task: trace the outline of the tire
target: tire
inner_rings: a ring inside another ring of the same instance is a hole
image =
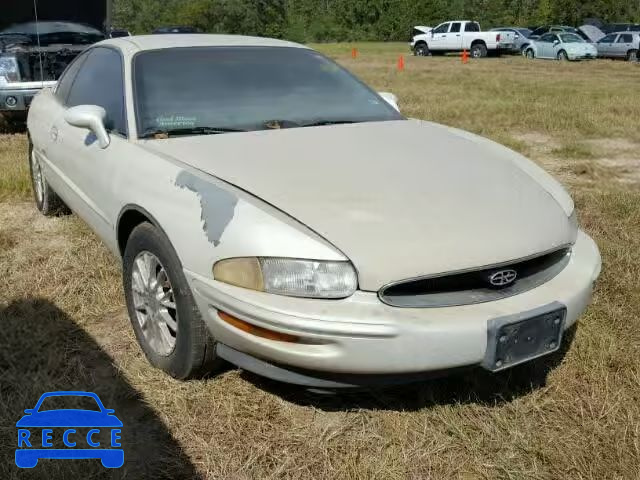
[[[51,216],[65,214],[69,212],[68,208],[47,182],[39,160],[33,150],[33,144],[29,141],[28,158],[30,169],[30,173],[32,188],[34,195],[34,200],[37,208],[44,216]]]
[[[527,59],[535,59],[535,53],[533,49],[531,48],[530,48],[526,50],[524,54]]]
[[[473,58],[483,58],[487,57],[488,52],[487,48],[484,44],[480,43],[475,43],[477,44],[472,45],[470,51],[470,56]]]
[[[417,56],[429,56],[430,52],[427,44],[423,42],[417,43],[414,49],[414,55]]]
[[[525,55],[527,50],[529,46],[529,44],[525,44],[521,46],[520,50],[520,54],[524,56]]]
[[[632,62],[638,61],[638,50],[633,49],[628,52],[626,58],[627,61]]]
[[[557,60],[560,61],[568,61],[569,59],[567,54],[564,50],[560,50],[557,55]]]
[[[175,378],[184,380],[205,375],[219,369],[224,363],[215,353],[215,342],[209,333],[192,296],[191,290],[184,276],[179,259],[169,240],[160,230],[146,221],[135,228],[127,241],[123,261],[123,282],[129,317],[138,342],[150,363]],[[155,280],[155,286],[146,286],[156,300],[140,294],[139,282],[133,280],[134,271],[140,280],[140,263],[134,266],[135,261],[144,263],[145,259],[152,260],[147,255],[155,258],[160,265],[146,278]],[[167,296],[163,300],[158,300],[157,293]],[[145,330],[141,325],[146,316]],[[164,307],[162,301],[174,307]],[[137,292],[132,288],[136,282]],[[173,321],[163,321],[168,318]]]

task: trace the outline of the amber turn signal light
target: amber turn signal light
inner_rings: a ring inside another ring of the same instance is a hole
[[[218,311],[218,317],[228,324],[236,328],[252,335],[271,340],[292,343],[299,343],[300,339],[296,336],[273,331],[257,326],[251,324],[221,311]]]

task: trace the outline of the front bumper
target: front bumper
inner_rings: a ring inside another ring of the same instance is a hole
[[[52,82],[32,82],[10,83],[2,83],[0,86],[0,112],[4,113],[9,112],[25,112],[29,109],[32,99],[44,88],[56,86],[56,81]]]
[[[597,53],[569,53],[567,54],[570,60],[586,60],[597,59],[598,56]]]
[[[580,231],[569,263],[561,273],[544,285],[516,296],[489,303],[441,308],[397,308],[383,304],[373,292],[359,292],[348,299],[333,301],[284,297],[241,289],[185,271],[197,304],[212,334],[223,346],[252,358],[307,371],[327,372],[351,375],[399,375],[439,371],[482,364],[486,356],[489,322],[494,319],[528,312],[556,302],[566,307],[565,329],[573,325],[586,308],[590,300],[594,283],[600,273],[601,260],[598,248],[590,237]],[[253,336],[222,321],[217,314],[218,309],[254,325],[303,338],[304,343],[286,343]],[[250,361],[235,361],[246,369],[252,370]],[[268,375],[264,368],[252,368],[260,373]]]

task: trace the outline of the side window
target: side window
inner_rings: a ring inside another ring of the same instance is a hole
[[[462,31],[461,30],[461,23],[457,22],[453,23],[452,22],[450,32],[454,32],[454,33]]]
[[[433,33],[447,33],[449,29],[449,23],[445,23],[440,25],[433,30]]]
[[[122,60],[120,54],[113,49],[98,47],[91,50],[79,71],[69,93],[67,106],[71,107],[81,105],[95,105],[103,107],[107,113],[107,129],[127,136],[125,116],[125,99],[123,81],[124,81]]]
[[[478,23],[474,22],[468,22],[465,26],[465,32],[480,32],[480,27]]]
[[[66,104],[69,92],[70,89],[74,81],[78,71],[86,59],[88,54],[84,53],[75,58],[65,70],[58,82],[55,92],[55,94],[62,103]]]
[[[627,34],[623,34],[622,36],[621,34],[618,40],[618,43],[632,43],[633,39],[632,35]]]
[[[556,35],[549,33],[542,35],[539,40],[540,40],[540,42],[552,43],[556,38]]]
[[[598,43],[612,43],[615,39],[617,35],[615,34],[610,34],[601,39]]]

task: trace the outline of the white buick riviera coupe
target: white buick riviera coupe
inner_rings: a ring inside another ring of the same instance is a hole
[[[578,226],[573,201],[557,181],[521,155],[476,135],[437,124],[402,117],[392,94],[376,93],[337,64],[310,48],[284,41],[237,36],[165,35],[110,39],[87,49],[68,68],[54,90],[45,90],[34,99],[28,118],[32,180],[38,209],[47,216],[67,207],[83,218],[122,262],[126,304],[137,339],[150,362],[179,379],[217,370],[225,361],[270,378],[317,388],[333,388],[399,383],[457,367],[478,366],[496,372],[558,350],[565,332],[586,309],[602,265],[598,247]]]

